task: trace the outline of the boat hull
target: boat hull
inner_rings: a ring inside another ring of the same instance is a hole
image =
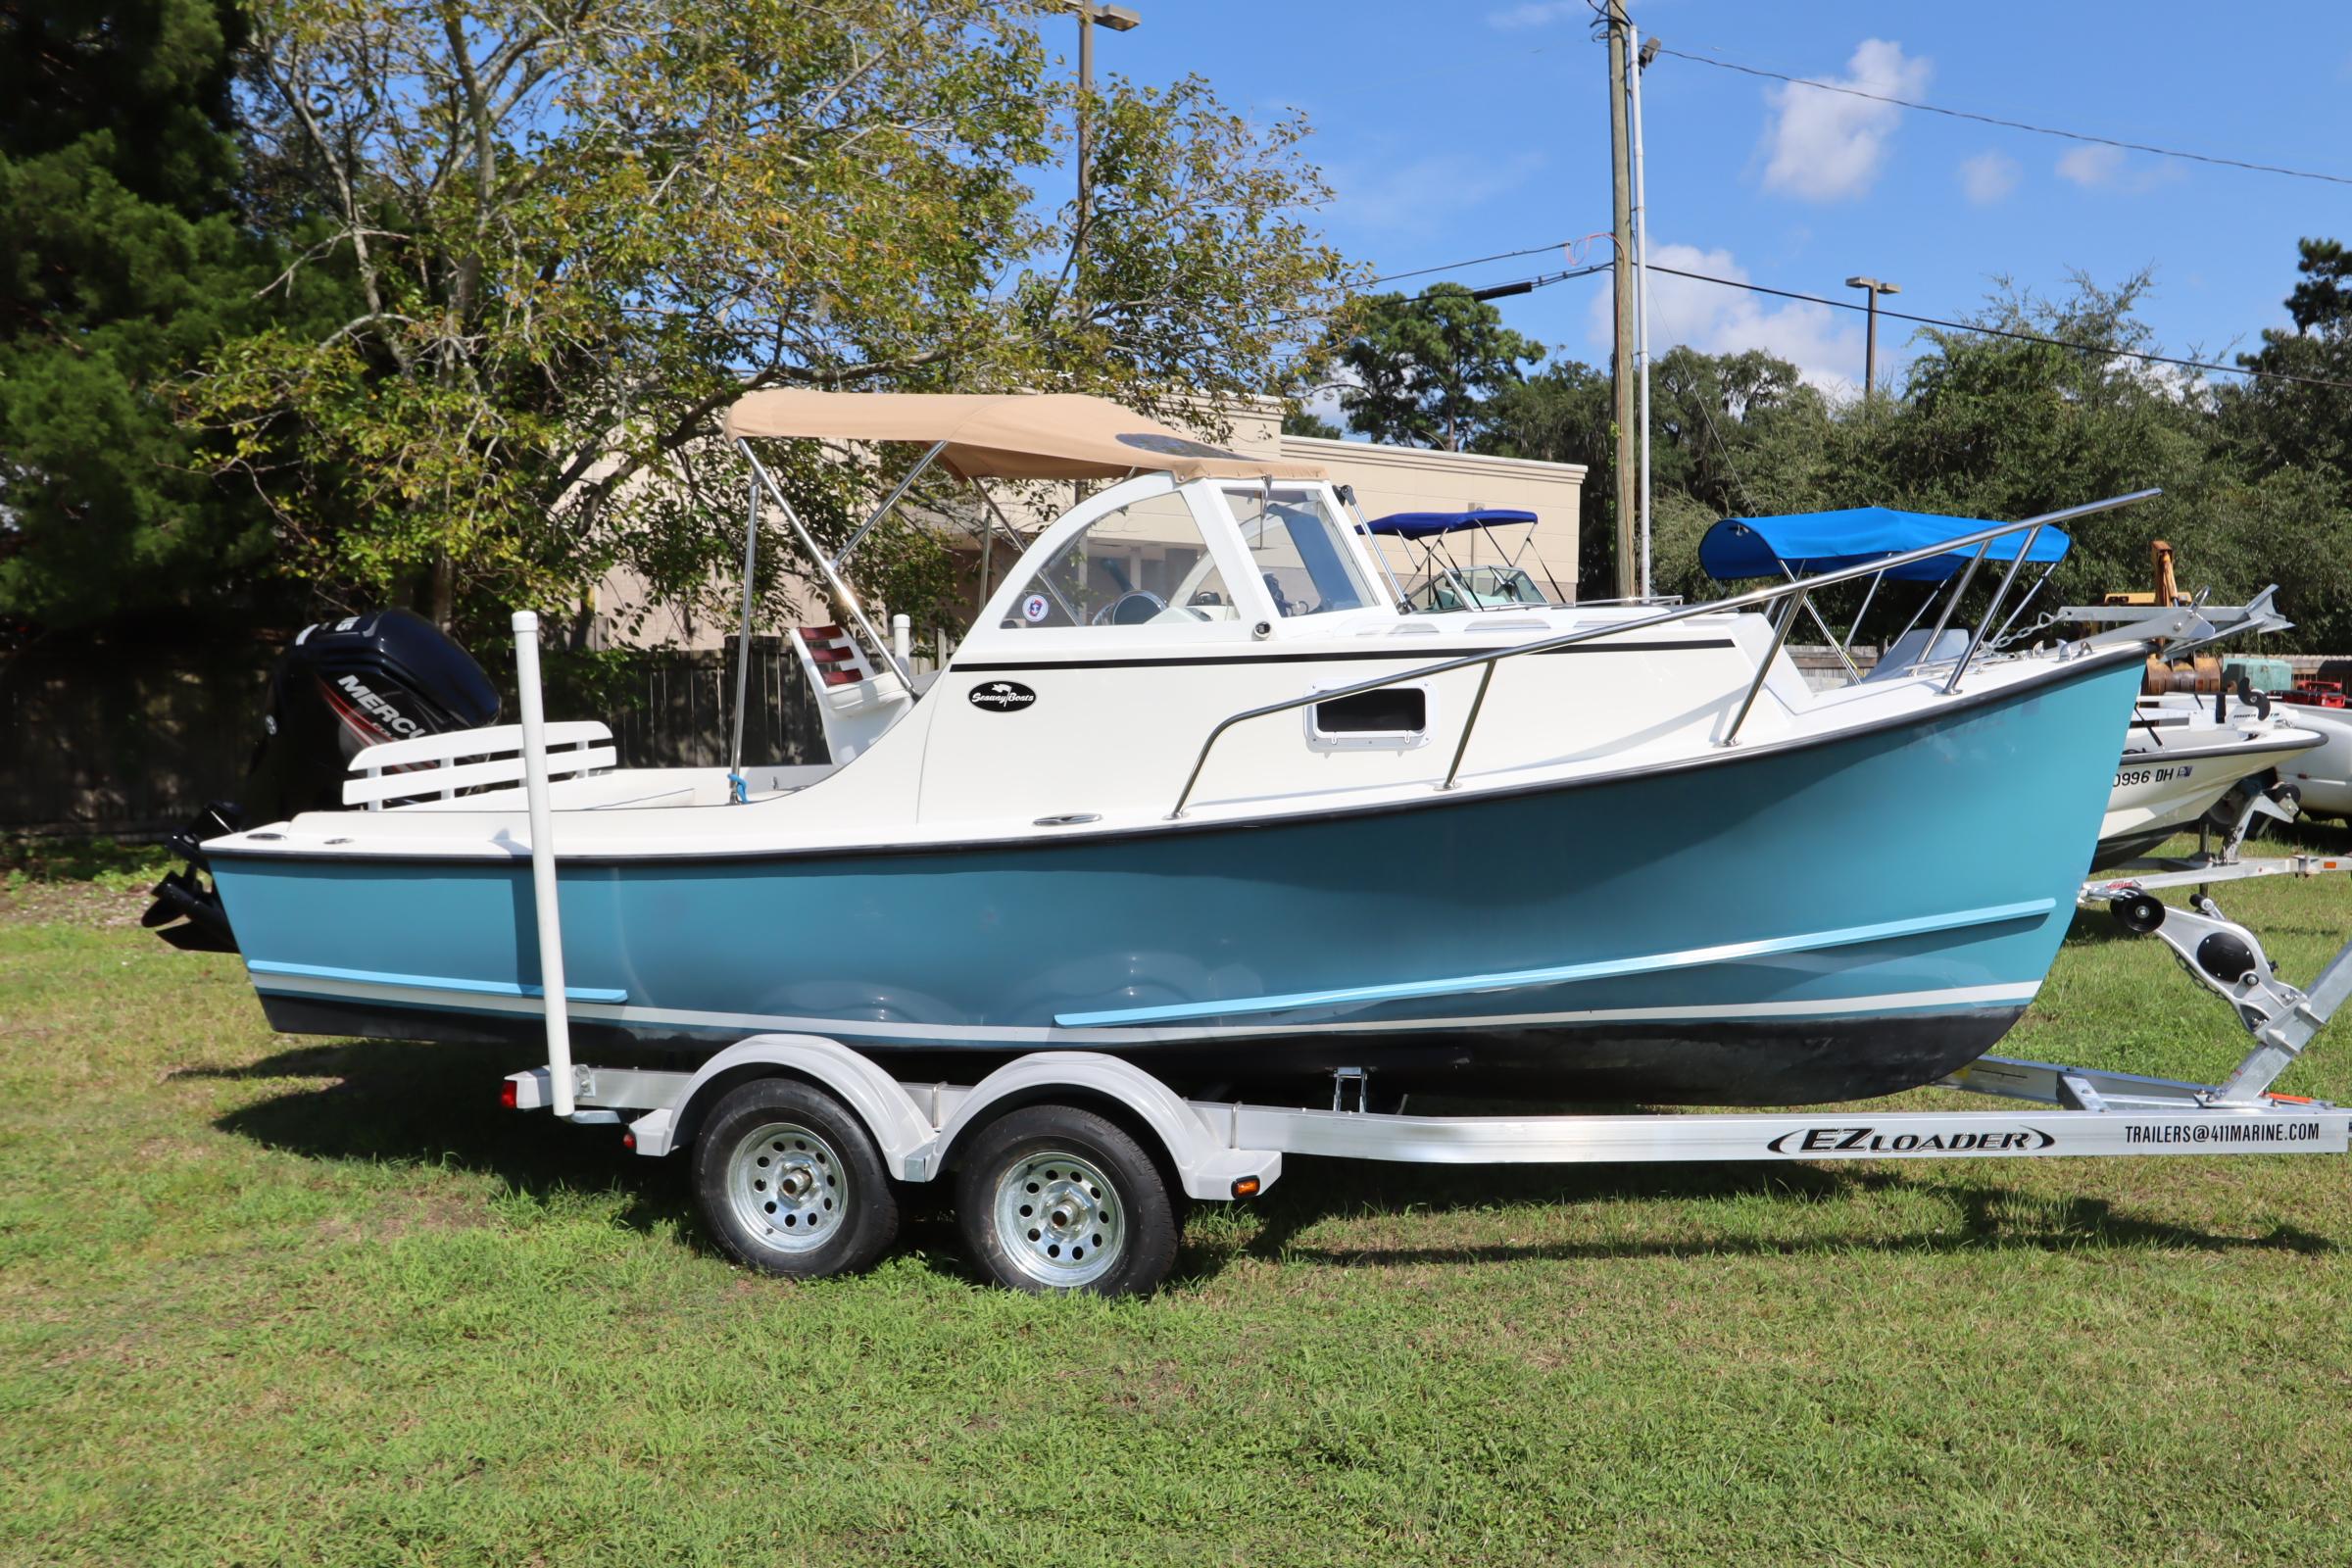
[[[1027,1050],[1068,1048],[1123,1054],[1195,1093],[1304,1084],[1338,1065],[1375,1066],[1385,1088],[1696,1103],[1784,1104],[1855,1098],[1928,1083],[1988,1050],[2033,997],[2065,932],[2098,829],[2138,666],[2114,659],[2055,667],[2036,680],[1867,730],[1568,784],[1457,792],[1399,807],[1115,834],[898,850],[563,861],[560,882],[573,1030],[583,1049],[695,1054],[766,1030],[821,1033],[883,1056],[906,1076],[961,1079]],[[273,1025],[288,1031],[491,1042],[538,1038],[537,964],[527,862],[243,854],[214,857],[217,876]]]

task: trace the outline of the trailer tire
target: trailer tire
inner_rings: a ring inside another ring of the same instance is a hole
[[[792,1278],[820,1278],[866,1269],[888,1249],[898,1233],[898,1202],[873,1140],[859,1118],[831,1094],[799,1080],[767,1077],[729,1091],[710,1110],[696,1141],[691,1165],[695,1204],[708,1234],[728,1256],[758,1271]]]
[[[956,1195],[958,1222],[972,1260],[994,1281],[1008,1288],[1038,1294],[1145,1295],[1158,1287],[1174,1264],[1179,1235],[1178,1218],[1158,1163],[1129,1133],[1094,1111],[1062,1104],[1035,1104],[1011,1111],[982,1129],[960,1162]]]

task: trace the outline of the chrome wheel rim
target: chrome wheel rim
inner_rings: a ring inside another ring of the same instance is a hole
[[[734,1215],[756,1244],[785,1253],[806,1253],[827,1244],[844,1223],[854,1195],[846,1166],[827,1140],[806,1125],[783,1121],[762,1125],[740,1139],[729,1156],[727,1191]]]
[[[1088,1285],[1111,1271],[1123,1256],[1125,1238],[1124,1200],[1096,1162],[1058,1149],[1021,1155],[1006,1167],[996,1186],[995,1220],[1004,1252],[1024,1276],[1049,1288],[1069,1289]]]

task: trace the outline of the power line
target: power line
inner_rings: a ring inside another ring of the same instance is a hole
[[[1367,289],[1385,283],[1440,272],[1457,270],[1501,260],[1521,258],[1555,250],[1566,251],[1573,241],[1562,241],[1467,260],[1448,263],[1368,278],[1360,287]]]
[[[1941,328],[2053,346],[2080,352],[2226,373],[2259,379],[2268,379],[2343,390],[2352,390],[2352,381],[2307,376],[2067,340],[2040,334],[1894,311],[1881,305],[1880,316]],[[1866,305],[1652,264],[1648,270],[1789,300],[1857,312],[1866,311]]]
[[[1656,52],[1691,63],[1814,89],[1986,124],[2095,145],[2214,166],[2352,186],[2352,176],[2297,169],[2192,152],[2037,124],[1898,97],[1659,46]]]

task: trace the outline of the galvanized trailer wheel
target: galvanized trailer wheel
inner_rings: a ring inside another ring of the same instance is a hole
[[[1178,1236],[1176,1216],[1158,1166],[1136,1140],[1112,1122],[1089,1110],[1063,1105],[1035,1105],[1012,1111],[983,1129],[962,1159],[956,1185],[958,1221],[973,1259],[1000,1284],[1034,1293],[1085,1292],[1111,1296],[1148,1293],[1162,1281],[1173,1264]]]
[[[726,1253],[751,1267],[784,1276],[812,1278],[860,1269],[874,1261],[896,1237],[898,1206],[877,1150],[862,1123],[833,1096],[800,1081],[778,1078],[738,1086],[712,1106],[696,1141],[693,1162],[694,1197],[706,1229]]]

